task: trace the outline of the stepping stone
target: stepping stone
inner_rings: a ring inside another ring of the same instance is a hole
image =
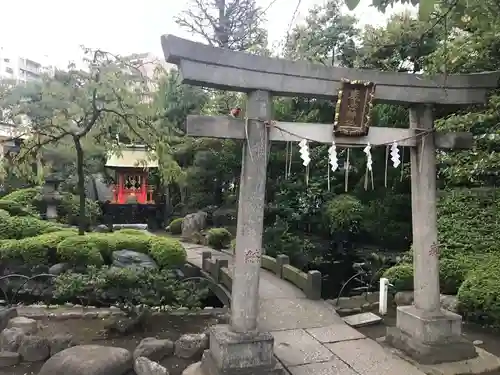
[[[343,318],[343,319],[349,326],[354,327],[359,327],[376,324],[380,323],[382,320],[382,318],[375,314],[370,312],[366,312],[368,313],[362,313],[348,316]]]

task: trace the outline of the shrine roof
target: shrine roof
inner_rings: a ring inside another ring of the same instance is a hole
[[[116,153],[110,153],[107,158],[105,166],[109,168],[158,168],[158,161],[152,157],[151,153],[140,147],[127,147],[129,148],[123,149]]]

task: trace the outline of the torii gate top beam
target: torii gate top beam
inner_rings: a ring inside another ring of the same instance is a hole
[[[416,103],[464,105],[485,103],[488,91],[497,88],[500,77],[500,71],[472,74],[425,77],[420,75],[329,67],[302,61],[291,61],[254,55],[222,49],[194,42],[171,35],[162,35],[162,45],[166,61],[178,65],[184,82],[202,86],[233,91],[246,92],[257,90],[265,90],[279,96],[301,96],[323,98],[336,97],[341,86],[341,79],[369,81],[376,83],[375,100],[379,102],[418,104]]]

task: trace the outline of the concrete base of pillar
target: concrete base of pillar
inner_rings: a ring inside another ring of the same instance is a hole
[[[271,375],[285,375],[284,369],[275,361],[273,353],[274,338],[270,333],[240,334],[231,331],[228,325],[217,325],[210,328],[210,349],[205,351],[202,359],[200,369],[203,375],[250,375],[254,374]]]
[[[431,314],[419,309],[413,306],[402,306],[397,308],[397,327],[388,327],[386,338],[387,343],[401,350],[420,363],[425,364],[431,364],[460,361],[477,357],[475,346],[461,336],[461,316],[444,310],[437,313]]]

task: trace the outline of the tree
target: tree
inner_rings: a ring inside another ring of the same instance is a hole
[[[78,69],[71,64],[66,71],[58,70],[54,76],[44,76],[42,80],[14,87],[5,98],[1,107],[8,108],[12,119],[19,121],[23,117],[30,120],[18,125],[28,137],[24,140],[22,148],[13,163],[18,173],[25,174],[32,173],[32,161],[39,157],[40,151],[50,145],[60,145],[64,142],[71,142],[76,156],[77,190],[80,198],[79,233],[83,234],[86,228],[85,217],[85,173],[84,168],[87,163],[83,145],[88,141],[101,144],[104,152],[119,151],[119,144],[109,133],[124,134],[132,141],[139,140],[147,144],[147,135],[155,129],[153,125],[158,117],[155,106],[151,105],[153,98],[151,81],[141,73],[141,67],[144,62],[136,56],[124,58],[98,50],[84,49],[86,69]]]
[[[284,56],[289,59],[304,59],[313,61],[332,66],[337,65],[352,67],[356,56],[355,38],[358,36],[359,30],[355,27],[356,21],[355,17],[343,15],[340,10],[341,4],[339,0],[330,0],[322,6],[315,6],[310,10],[305,22],[296,26],[285,41]]]
[[[181,27],[193,34],[201,36],[209,45],[239,51],[243,51],[265,49],[267,42],[267,32],[261,26],[265,12],[258,7],[255,0],[190,0],[188,7],[176,17],[176,23]]]

